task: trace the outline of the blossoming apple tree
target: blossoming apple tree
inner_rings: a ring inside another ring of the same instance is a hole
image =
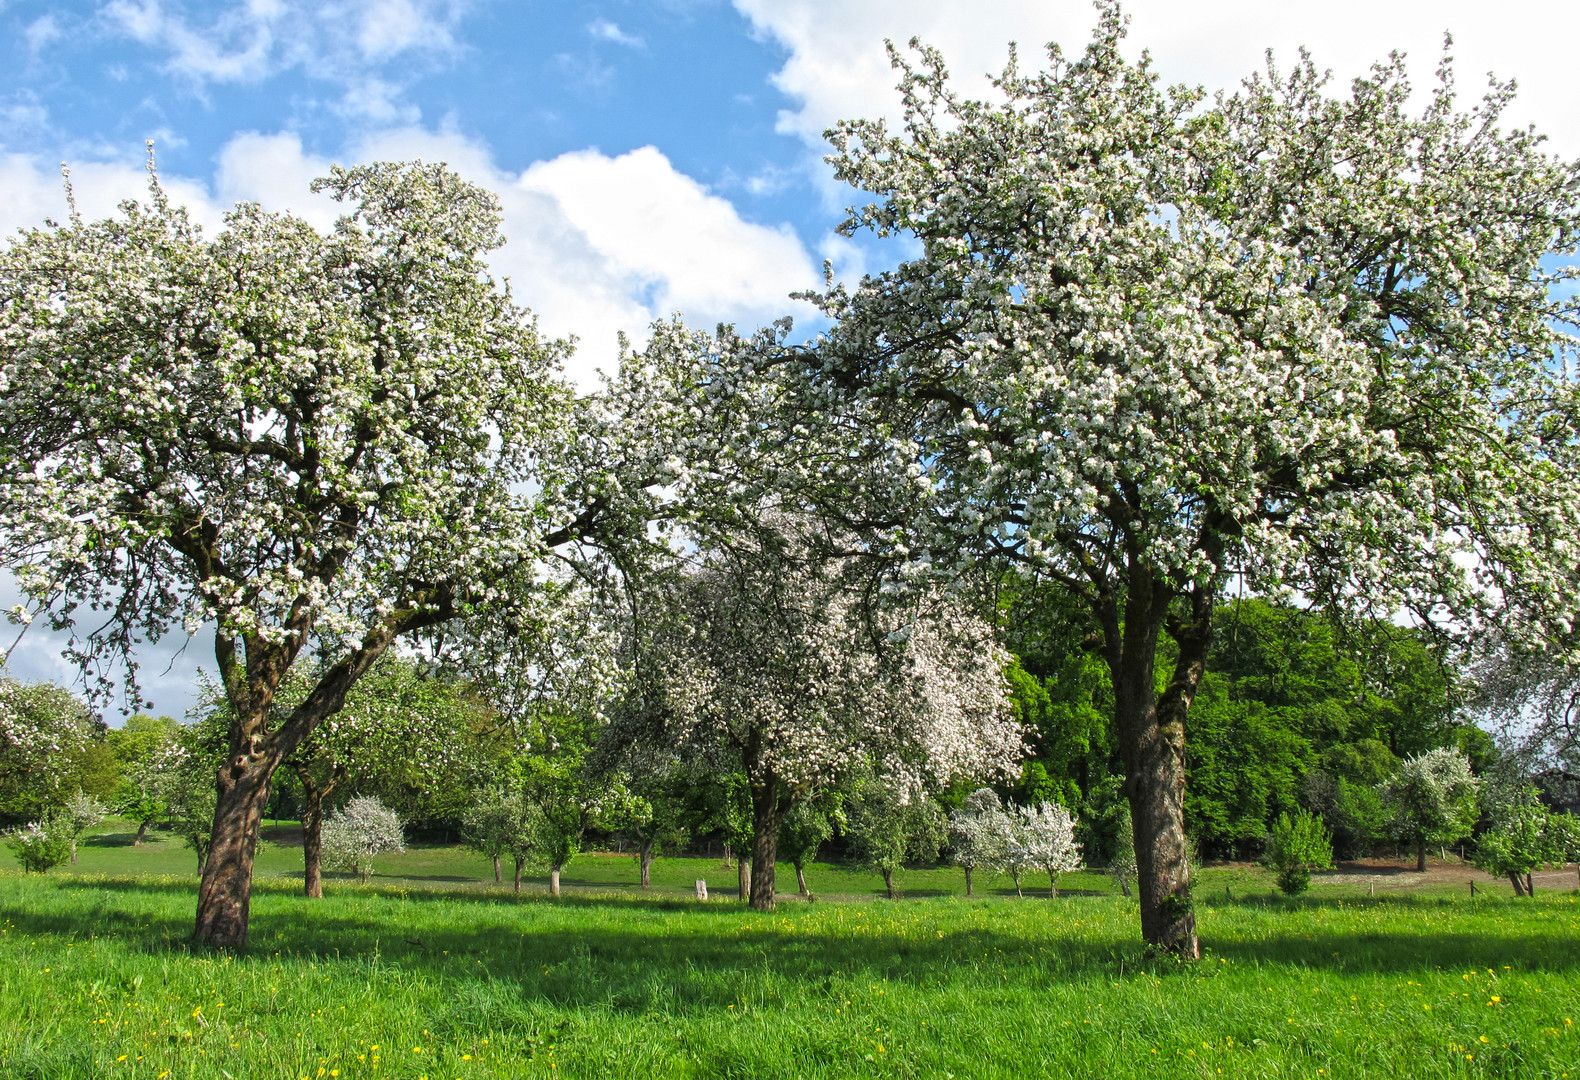
[[[985,777],[1008,771],[1025,749],[1010,712],[1003,672],[1008,660],[983,621],[935,596],[903,607],[887,605],[867,593],[851,558],[818,536],[814,521],[776,511],[763,515],[760,525],[708,546],[699,565],[676,584],[667,624],[652,644],[661,683],[638,737],[673,748],[683,759],[746,775],[752,807],[750,901],[759,910],[773,909],[778,830],[794,805],[869,767],[903,794],[962,777]]]
[[[920,252],[894,269],[816,296],[833,326],[813,344],[757,343],[758,365],[801,425],[831,446],[784,475],[914,573],[955,577],[980,560],[1004,560],[1080,599],[1111,674],[1137,849],[1143,936],[1156,947],[1198,954],[1183,818],[1186,718],[1209,655],[1214,605],[1229,587],[1299,595],[1341,611],[1406,612],[1467,633],[1514,607],[1534,612],[1530,625],[1554,626],[1577,611],[1574,560],[1580,516],[1572,359],[1576,271],[1560,262],[1576,250],[1580,169],[1546,154],[1534,133],[1499,126],[1511,89],[1498,86],[1474,112],[1457,112],[1449,64],[1420,112],[1397,56],[1337,93],[1307,59],[1207,101],[1199,90],[1161,87],[1147,63],[1123,57],[1124,17],[1110,4],[1085,54],[1071,59],[1051,45],[1047,69],[1026,73],[1012,59],[989,102],[960,96],[934,50],[911,64],[895,53],[905,111],[899,132],[878,121],[843,122],[831,131],[835,176],[878,197],[846,220],[844,229],[914,237]]]
[[[610,422],[610,399],[579,403],[557,371],[568,346],[539,339],[532,318],[486,275],[483,254],[500,243],[496,200],[440,165],[385,163],[335,171],[314,184],[347,206],[328,236],[296,217],[238,204],[216,236],[206,237],[153,181],[147,203],[126,202],[110,220],[70,220],[25,231],[0,255],[0,552],[31,600],[17,618],[43,617],[73,634],[73,652],[88,672],[119,661],[134,678],[133,648],[179,627],[215,626],[215,666],[231,710],[228,754],[219,772],[213,838],[200,889],[195,940],[228,947],[246,943],[253,851],[271,777],[391,645],[451,624],[497,619],[502,628],[542,615],[538,571],[544,558],[595,537],[602,523],[637,520],[653,474],[612,480],[600,456],[638,426]],[[269,716],[284,679],[305,652],[325,658],[313,685],[277,723]],[[641,470],[649,462],[637,451],[620,460]]]

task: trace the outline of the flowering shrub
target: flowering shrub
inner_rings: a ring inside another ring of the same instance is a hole
[[[66,861],[70,853],[70,840],[65,834],[54,828],[52,820],[30,824],[14,831],[6,840],[6,844],[15,854],[25,871],[42,873]]]
[[[1057,803],[1045,803],[1039,806],[1019,808],[1011,820],[1011,829],[1006,852],[1006,866],[1015,878],[1019,890],[1018,873],[1027,869],[1042,870],[1050,875],[1050,897],[1057,897],[1057,873],[1079,869],[1081,865],[1081,845],[1074,840],[1075,819],[1067,809]]]
[[[363,796],[354,798],[342,809],[327,816],[323,825],[323,862],[332,868],[348,870],[365,883],[373,873],[373,857],[386,852],[400,852],[405,851],[403,825],[396,813],[376,798]]]

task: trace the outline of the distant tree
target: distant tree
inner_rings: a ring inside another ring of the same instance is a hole
[[[112,797],[112,804],[116,812],[136,822],[138,827],[132,846],[142,846],[148,827],[167,813],[160,798],[152,769],[154,761],[180,736],[181,724],[169,716],[154,717],[142,713],[128,717],[122,728],[107,731],[106,741],[121,767],[121,778]]]
[[[1287,895],[1295,895],[1309,888],[1312,871],[1331,868],[1333,864],[1331,840],[1320,817],[1307,811],[1298,811],[1294,815],[1282,814],[1269,831],[1263,863],[1277,872],[1277,885]]]
[[[404,827],[396,813],[374,797],[359,796],[352,799],[340,810],[332,813],[325,819],[323,833],[325,862],[333,868],[347,870],[357,875],[361,882],[367,883],[373,871],[373,859],[382,853],[405,851]]]
[[[113,758],[103,742],[103,725],[78,697],[65,688],[51,683],[19,683],[0,667],[0,822],[37,821],[59,806],[71,792],[80,789],[99,797],[110,795],[117,780]]]
[[[810,895],[804,872],[806,864],[814,859],[821,845],[833,836],[836,820],[845,821],[839,792],[830,792],[816,798],[797,802],[779,825],[778,854],[791,863],[795,869],[799,894],[804,897]]]
[[[946,838],[945,820],[936,805],[924,796],[902,798],[901,793],[881,778],[865,776],[856,779],[844,801],[846,823],[844,832],[857,865],[881,873],[890,900],[900,898],[894,883],[894,873],[908,862],[928,863],[936,860]]]
[[[1495,877],[1508,877],[1517,896],[1534,896],[1533,871],[1547,864],[1566,861],[1573,828],[1567,815],[1552,814],[1541,802],[1535,788],[1522,782],[1511,791],[1506,789],[1488,810],[1493,826],[1476,838],[1475,864]]]
[[[203,874],[213,840],[213,825],[217,794],[213,776],[218,763],[210,748],[205,747],[197,732],[191,729],[184,729],[177,741],[164,748],[150,765],[150,776],[159,799],[165,806],[171,830],[197,855],[199,876]]]
[[[1446,844],[1468,835],[1476,823],[1480,781],[1472,775],[1467,757],[1456,750],[1444,748],[1419,754],[1404,761],[1397,774],[1382,785],[1382,802],[1391,815],[1390,827],[1395,837],[1415,843],[1418,871],[1425,871],[1426,848],[1430,844]]]
[[[107,807],[96,798],[79,790],[66,798],[53,818],[55,827],[68,838],[70,850],[70,861],[74,866],[77,862],[77,843],[87,832],[102,822],[107,815]]]
[[[1555,862],[1576,864],[1577,875],[1580,875],[1580,815],[1553,813],[1547,821],[1547,829],[1553,848]]]
[[[1008,865],[1040,870],[1050,875],[1050,898],[1057,898],[1057,877],[1059,873],[1081,868],[1081,846],[1075,839],[1075,818],[1060,804],[1046,803],[1039,806],[1019,808],[1011,815],[1013,825],[1007,858]],[[1017,894],[1020,888],[1018,876],[1016,882]]]
[[[948,834],[952,863],[964,870],[967,896],[973,896],[973,871],[995,872],[1004,868],[1012,829],[1011,819],[1003,810],[998,797],[991,789],[980,788],[968,795],[963,806],[950,812]]]
[[[517,816],[516,807],[512,805],[512,798],[504,789],[493,789],[478,793],[474,801],[466,810],[462,819],[462,835],[468,845],[491,860],[495,884],[501,883],[501,857],[510,849],[513,824]]]
[[[1009,657],[994,643],[989,625],[940,593],[897,600],[872,587],[871,566],[848,554],[848,545],[822,533],[816,520],[764,508],[759,521],[720,531],[703,549],[699,565],[676,581],[666,607],[666,621],[653,644],[656,684],[643,738],[717,774],[743,774],[751,797],[751,904],[764,911],[773,909],[779,825],[798,802],[830,789],[875,760],[914,790],[964,777],[974,781],[1010,771],[1024,748],[1010,712],[1002,672]]]

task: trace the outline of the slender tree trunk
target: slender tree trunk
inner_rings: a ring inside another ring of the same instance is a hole
[[[1525,876],[1525,884],[1527,896],[1534,897],[1534,886],[1533,875],[1528,871]]]
[[[492,862],[495,881],[496,885],[502,883],[501,864],[501,856],[496,852],[492,857]]]
[[[518,855],[514,857],[514,892],[518,894],[521,892],[522,878],[525,861],[524,857]]]
[[[1050,886],[1049,891],[1050,899],[1057,899],[1058,895],[1056,874],[1050,871]]]
[[[749,859],[737,856],[736,865],[738,876],[738,895],[740,900],[749,902],[751,898],[751,863]]]
[[[810,896],[810,891],[808,887],[804,873],[804,869],[802,863],[796,863],[795,868],[799,894],[803,897]]]
[[[1011,870],[1012,881],[1017,893],[1017,897],[1023,899],[1020,880],[1021,874],[1019,870]]]
[[[302,822],[304,865],[304,891],[307,898],[322,898],[322,839],[323,803],[342,778],[343,772],[337,768],[323,785],[318,784],[304,765],[295,765],[295,771],[303,787],[304,799]]]
[[[557,897],[561,896],[560,874],[561,870],[561,865],[553,865],[550,869],[550,892],[551,896]]]
[[[655,841],[651,838],[641,838],[638,854],[639,867],[640,887],[647,890],[650,886],[650,871],[654,858]]]
[[[1142,936],[1149,946],[1195,960],[1199,953],[1183,816],[1186,772],[1185,721],[1201,677],[1212,636],[1212,588],[1195,588],[1189,593],[1190,615],[1169,625],[1179,650],[1174,671],[1161,697],[1156,688],[1156,653],[1174,592],[1167,582],[1156,580],[1148,567],[1135,564],[1131,574],[1122,623],[1114,603],[1097,610],[1107,645],[1107,658],[1114,677],[1115,717],[1127,768],[1124,790],[1132,809]]]
[[[1416,868],[1417,872],[1425,872],[1426,868],[1426,841],[1424,836],[1417,837],[1417,863]]]
[[[1520,876],[1517,872],[1511,871],[1508,875],[1514,890],[1514,896],[1519,897],[1525,895],[1523,885]]]
[[[964,873],[966,888],[966,895],[968,898],[973,896],[973,888],[972,867],[967,866],[963,868]]]
[[[197,872],[200,880],[203,875],[207,856],[207,849],[198,849],[196,853],[197,859]]]
[[[880,868],[885,883],[889,900],[897,900],[898,896],[894,884],[894,871],[890,868]]]
[[[133,846],[142,846],[144,841],[149,824],[149,820],[144,820],[139,823],[139,827],[133,841]]]
[[[74,835],[70,840],[70,863],[73,865],[77,864],[77,840]]]

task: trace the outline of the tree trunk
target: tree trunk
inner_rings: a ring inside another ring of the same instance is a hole
[[[751,864],[749,859],[737,857],[735,861],[738,875],[738,898],[743,901],[751,901]]]
[[[1012,881],[1017,893],[1017,897],[1023,899],[1020,880],[1021,874],[1019,870],[1011,870]]]
[[[1525,884],[1527,896],[1534,897],[1534,886],[1533,875],[1528,871],[1525,876]]]
[[[558,864],[550,867],[550,892],[551,896],[557,897],[561,896],[560,876],[561,868]]]
[[[889,868],[881,868],[881,873],[885,882],[888,898],[891,900],[897,900],[898,896],[895,888],[893,879],[894,871]]]
[[[1188,594],[1190,617],[1170,621],[1170,632],[1179,648],[1174,671],[1161,697],[1156,687],[1156,652],[1175,592],[1167,582],[1154,579],[1149,568],[1139,565],[1131,574],[1122,622],[1115,604],[1098,609],[1114,684],[1116,725],[1128,770],[1123,789],[1132,809],[1142,934],[1149,946],[1193,960],[1200,958],[1183,819],[1186,772],[1185,721],[1203,672],[1212,634],[1212,588],[1194,587]]]
[[[1519,897],[1525,895],[1524,888],[1520,876],[1517,872],[1511,871],[1508,875],[1514,890],[1514,896]]]
[[[522,878],[525,861],[524,857],[518,855],[514,857],[514,892],[518,894],[521,892]]]
[[[1417,863],[1416,868],[1417,872],[1425,872],[1426,868],[1426,841],[1424,836],[1417,838]]]
[[[500,854],[496,853],[492,857],[492,862],[495,881],[496,885],[502,883],[501,864]]]
[[[70,840],[70,863],[74,866],[77,862],[77,840],[74,835]]]
[[[303,787],[304,799],[302,823],[304,862],[304,891],[307,898],[322,898],[322,838],[323,804],[344,776],[344,770],[336,766],[325,784],[319,785],[305,765],[295,764],[294,769]]]
[[[795,866],[799,894],[803,897],[810,897],[810,891],[807,884],[802,864],[798,863]]]
[[[1057,885],[1056,874],[1050,871],[1050,890],[1049,888],[1050,899],[1057,899],[1058,894]]]
[[[973,896],[973,890],[972,867],[967,866],[963,868],[964,873],[966,888],[966,895],[968,898]]]
[[[144,841],[149,824],[149,820],[144,820],[139,823],[139,827],[133,841],[133,846],[142,846]]]
[[[219,788],[211,843],[203,864],[194,937],[195,943],[227,948],[243,948],[247,943],[252,872],[260,823],[268,800],[269,782],[274,768],[264,760],[221,769],[217,782]]]
[[[640,883],[641,889],[648,889],[650,885],[650,869],[655,857],[654,853],[655,841],[650,838],[643,838],[640,842],[638,854]]]

